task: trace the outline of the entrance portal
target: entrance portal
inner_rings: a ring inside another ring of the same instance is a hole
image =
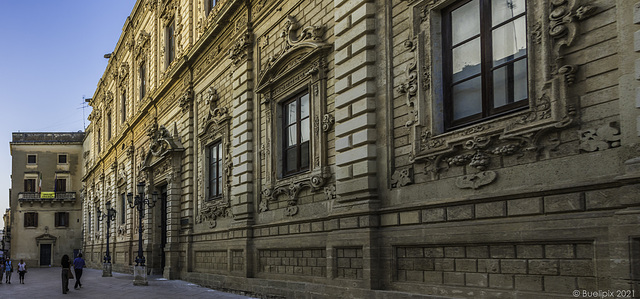
[[[40,266],[50,266],[51,264],[51,248],[52,250],[51,244],[40,244]]]

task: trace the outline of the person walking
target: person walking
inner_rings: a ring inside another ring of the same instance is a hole
[[[11,278],[13,270],[12,263],[13,262],[9,259],[11,258],[7,256],[7,258],[5,264],[5,281],[7,284],[11,284]]]
[[[82,286],[80,279],[82,275],[84,266],[85,266],[85,262],[83,258],[82,257],[82,253],[79,253],[77,257],[75,258],[73,262],[75,274],[75,278],[76,280],[74,288],[75,289],[81,288]]]
[[[27,271],[26,264],[23,259],[21,259],[19,264],[18,265],[18,269],[20,284],[24,284],[24,278],[25,274]]]
[[[71,265],[70,261],[69,256],[65,254],[62,258],[61,261],[62,270],[61,274],[62,280],[62,288],[63,294],[67,294],[68,290],[69,291],[68,287],[68,283],[69,279],[73,279],[73,273],[71,272],[70,265]]]

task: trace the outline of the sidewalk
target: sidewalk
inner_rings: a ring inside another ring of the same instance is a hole
[[[231,299],[242,299],[250,297],[221,292],[179,280],[166,280],[159,276],[149,276],[149,286],[133,286],[133,275],[113,272],[113,277],[102,277],[102,270],[90,269],[84,269],[81,280],[83,287],[77,290],[73,289],[76,280],[69,280],[69,294],[62,294],[61,277],[61,268],[55,267],[53,268],[29,268],[25,276],[25,284],[20,284],[17,272],[13,272],[10,284],[5,284],[5,277],[0,285],[0,298],[36,299],[53,298],[107,298],[111,299],[140,298],[150,299],[161,298],[208,298]]]

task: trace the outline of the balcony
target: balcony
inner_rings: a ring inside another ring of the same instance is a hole
[[[55,202],[75,202],[76,198],[76,192],[19,192],[18,195],[18,200],[21,205],[24,203],[29,203],[32,205],[35,203],[39,202],[42,204],[46,202],[54,203]]]

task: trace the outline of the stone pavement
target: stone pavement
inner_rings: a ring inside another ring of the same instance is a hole
[[[52,268],[30,268],[25,276],[25,284],[20,284],[17,272],[12,273],[11,284],[5,284],[4,276],[0,288],[0,298],[26,298],[30,299],[51,298],[108,298],[112,299],[127,298],[144,298],[148,299],[165,298],[207,298],[232,299],[251,298],[244,296],[221,292],[179,280],[166,280],[159,276],[149,276],[149,286],[133,286],[133,275],[113,272],[113,277],[102,277],[102,270],[90,269],[85,269],[81,279],[83,287],[77,290],[73,289],[76,280],[69,280],[69,294],[62,294],[61,277],[61,267]]]

